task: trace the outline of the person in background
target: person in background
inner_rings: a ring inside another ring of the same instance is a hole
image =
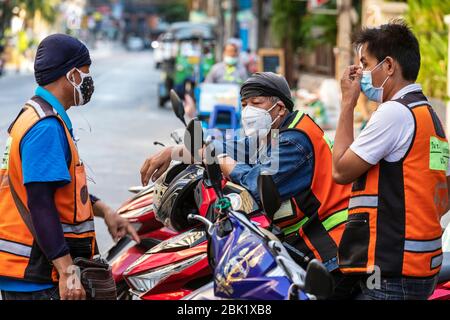
[[[206,83],[225,83],[242,84],[248,77],[247,71],[243,65],[239,61],[239,50],[238,46],[234,43],[229,43],[225,45],[223,53],[223,61],[215,64],[211,69],[204,81]]]
[[[94,216],[103,217],[115,241],[129,233],[139,243],[139,238],[131,225],[103,202],[88,192],[84,165],[78,153],[70,119],[66,111],[72,106],[80,106],[88,103],[94,91],[94,82],[89,72],[91,61],[88,49],[78,40],[67,35],[55,34],[44,39],[39,45],[34,66],[38,86],[33,97],[27,102],[9,128],[9,136],[0,169],[0,289],[4,300],[33,300],[62,299],[77,300],[85,298],[85,292],[72,268],[73,260],[78,257],[90,258],[97,252],[94,223]]]

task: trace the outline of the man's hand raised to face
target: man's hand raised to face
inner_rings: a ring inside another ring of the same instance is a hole
[[[354,65],[347,67],[341,79],[342,105],[349,105],[355,107],[357,103],[361,91],[360,87],[360,83],[362,76],[362,67]]]

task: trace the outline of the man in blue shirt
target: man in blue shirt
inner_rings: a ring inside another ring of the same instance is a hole
[[[283,77],[269,72],[253,74],[241,87],[242,119],[242,126],[246,135],[245,139],[221,142],[214,140],[214,145],[217,157],[222,173],[231,181],[243,186],[259,201],[259,196],[257,187],[258,177],[262,174],[271,174],[283,201],[291,199],[292,212],[284,213],[282,218],[276,216],[274,222],[281,227],[285,235],[286,246],[310,257],[320,259],[333,275],[337,286],[333,299],[345,299],[352,295],[355,281],[342,275],[337,266],[337,249],[347,216],[347,211],[350,192],[349,186],[341,186],[334,183],[332,177],[332,166],[331,143],[322,130],[307,116],[293,110],[294,105],[287,82]],[[182,146],[167,148],[146,160],[141,169],[142,184],[146,185],[150,179],[155,180],[166,170],[173,156],[180,155],[188,151]]]
[[[275,130],[281,128],[291,121],[296,116],[296,112],[292,112],[294,104],[291,99],[289,88],[284,79],[273,74],[263,73],[272,79],[281,80],[282,85],[278,90],[270,89],[270,86],[264,85],[242,97],[242,124],[246,137],[239,140],[226,141],[222,144],[216,140],[215,145],[222,171],[233,182],[241,185],[248,189],[255,198],[259,199],[257,184],[258,176],[263,172],[270,172],[283,200],[287,200],[307,188],[311,183],[314,165],[313,147],[307,136],[298,130],[286,130],[277,135]],[[142,182],[145,186],[149,182],[150,178],[154,181],[167,169],[173,154],[182,153],[183,146],[167,147],[157,154],[147,159],[141,169]],[[254,75],[244,85],[254,78]],[[272,133],[270,137],[266,137],[270,132]]]
[[[27,205],[34,230],[34,240],[39,246],[33,248],[31,260],[41,268],[45,264],[53,265],[59,274],[59,286],[55,286],[52,281],[44,282],[33,281],[27,278],[19,279],[0,274],[0,287],[2,298],[7,300],[66,299],[80,300],[85,298],[84,288],[69,287],[68,269],[73,265],[72,248],[65,235],[61,221],[61,213],[56,209],[58,200],[57,191],[72,182],[73,174],[69,170],[73,155],[70,145],[75,143],[68,140],[67,129],[72,137],[72,124],[66,112],[70,107],[88,103],[94,90],[92,78],[89,73],[90,59],[88,49],[78,40],[67,35],[57,34],[48,37],[41,42],[38,49],[35,64],[35,75],[38,86],[35,92],[35,97],[51,106],[57,116],[44,116],[29,129],[20,141],[21,170],[27,197]],[[103,217],[114,240],[130,233],[136,241],[140,240],[129,222],[122,218],[103,202],[90,194],[90,199],[95,216]],[[1,220],[0,227],[6,229],[16,222]],[[33,99],[27,103],[35,108],[37,113],[41,106],[32,105],[39,100]],[[3,240],[1,250],[8,253],[7,241]],[[8,159],[4,159],[3,163],[8,163]],[[7,201],[5,196],[0,201]],[[6,151],[5,158],[10,157]],[[36,262],[37,258],[44,262]]]

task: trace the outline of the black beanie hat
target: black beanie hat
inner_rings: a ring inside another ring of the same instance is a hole
[[[41,86],[43,86],[55,81],[72,69],[76,67],[77,68],[91,64],[91,61],[88,49],[82,42],[75,38],[65,34],[53,34],[42,40],[38,47],[34,65],[35,77],[37,83]]]
[[[253,97],[260,96],[271,96],[278,97],[285,105],[288,110],[292,112],[293,110],[294,104],[292,100],[291,93],[289,86],[286,80],[283,76],[276,74],[272,72],[257,72],[245,81],[241,87],[240,94],[241,94],[241,98],[246,99]]]

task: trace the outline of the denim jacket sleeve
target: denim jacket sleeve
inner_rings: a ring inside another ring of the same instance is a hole
[[[313,152],[312,145],[306,135],[298,131],[291,130],[280,133],[278,146],[267,152],[268,156],[265,160],[252,164],[246,161],[245,162],[239,161],[230,175],[232,181],[243,186],[249,190],[255,198],[259,201],[257,182],[258,176],[263,172],[267,172],[272,173],[274,181],[278,188],[282,200],[286,200],[294,196],[309,187],[311,183],[314,165]],[[249,156],[246,151],[246,160]],[[227,148],[227,155],[229,151]]]

